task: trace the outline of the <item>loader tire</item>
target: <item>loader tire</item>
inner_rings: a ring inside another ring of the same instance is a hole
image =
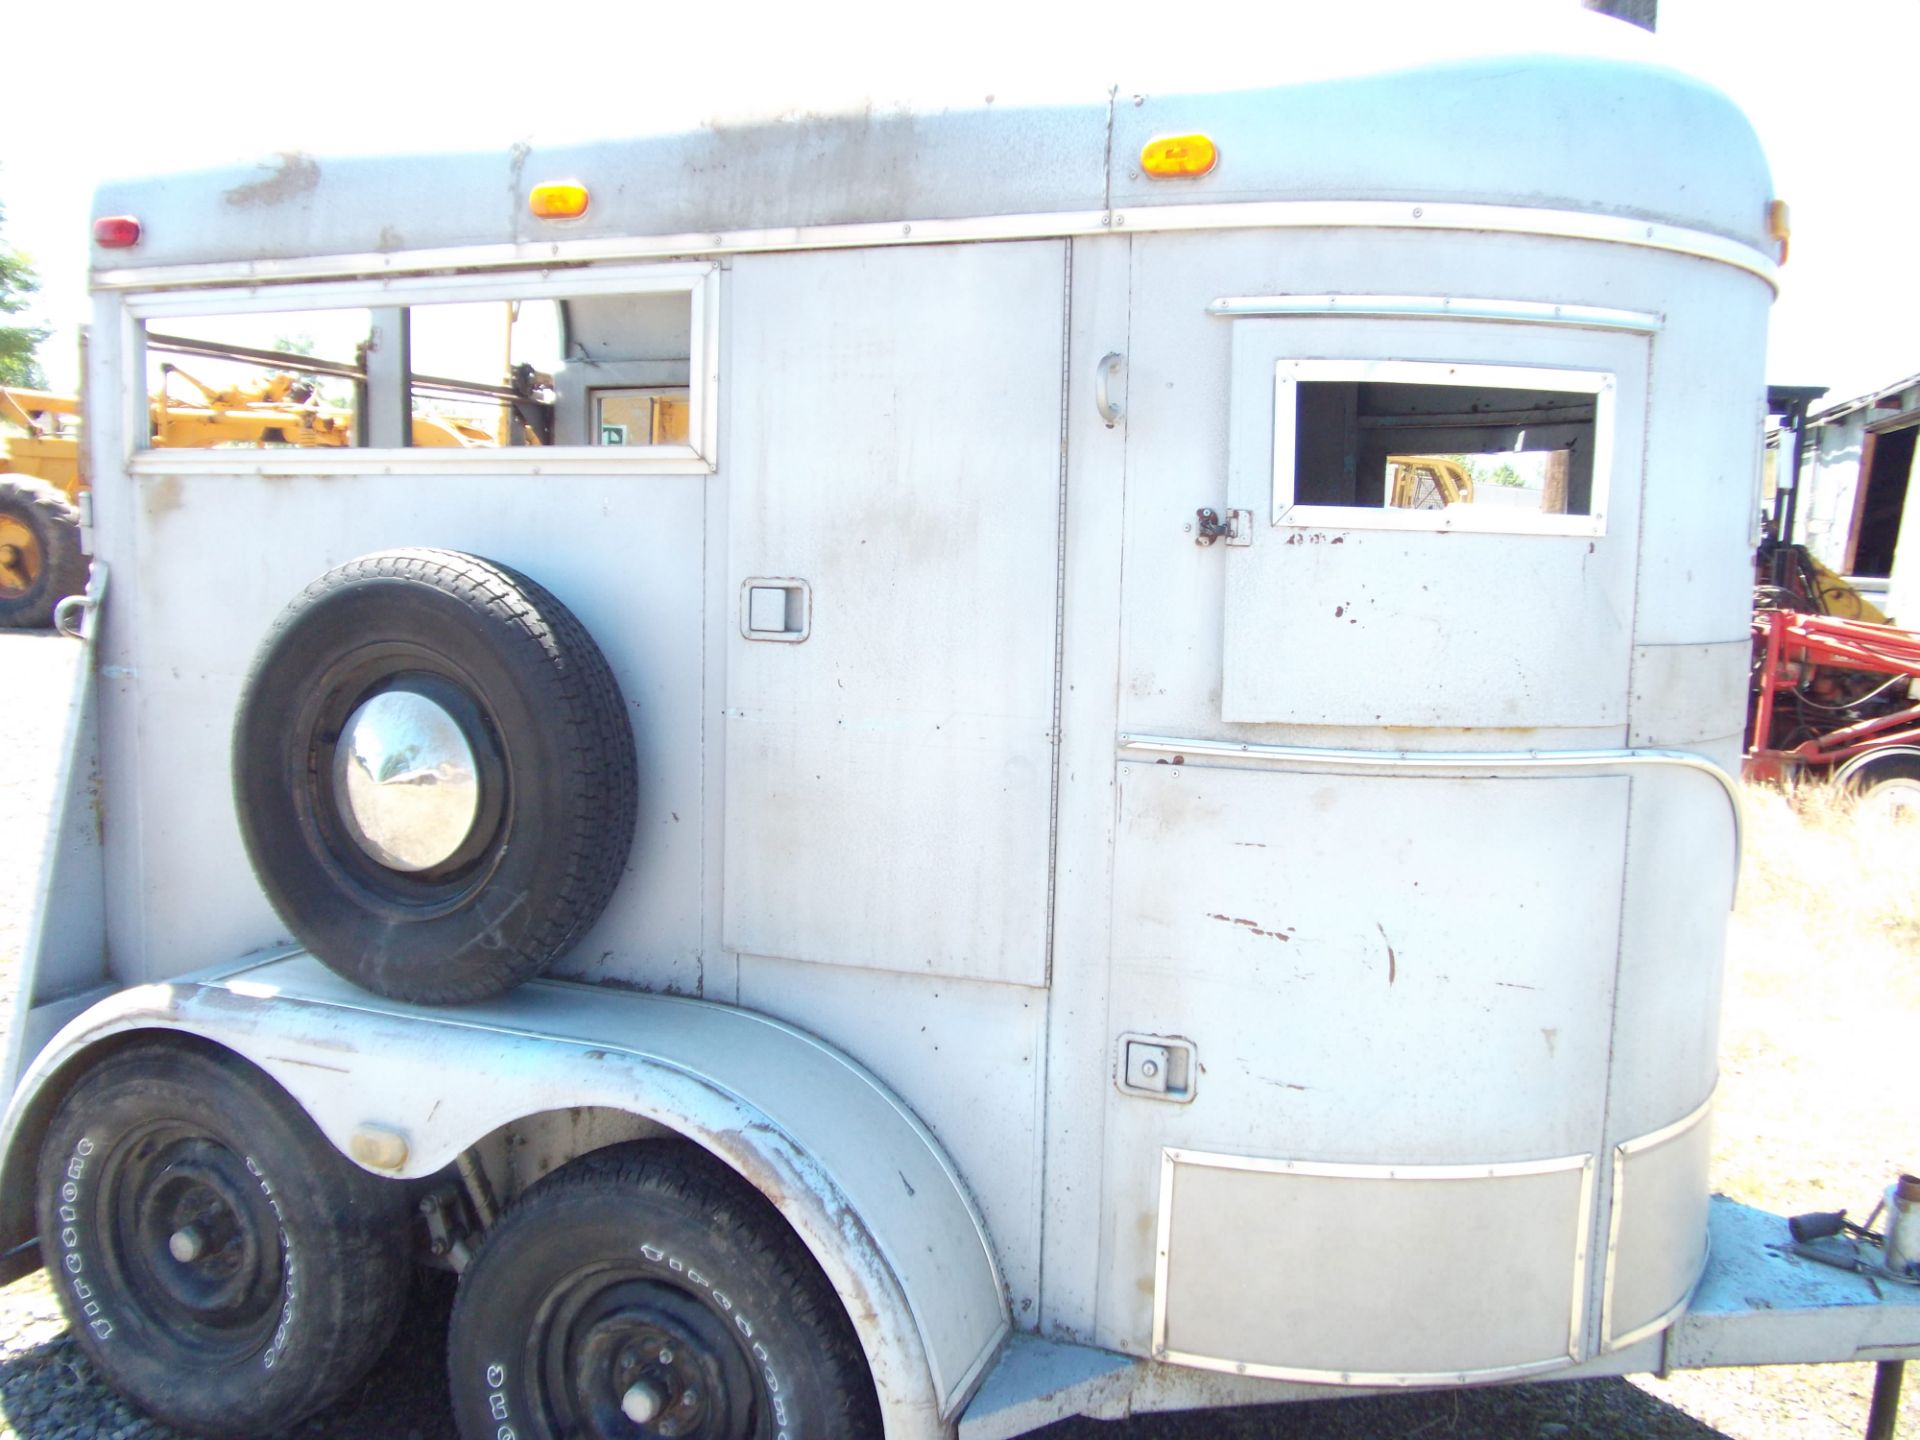
[[[277,1084],[247,1061],[211,1046],[141,1039],[97,1063],[63,1099],[49,1128],[38,1168],[38,1220],[43,1260],[78,1344],[110,1384],[142,1410],[194,1436],[281,1436],[363,1377],[396,1329],[409,1280],[410,1212],[402,1184],[375,1178],[341,1156]]]
[[[1835,782],[1853,797],[1858,811],[1904,822],[1920,821],[1920,751],[1910,747],[1895,747],[1880,751],[1863,752],[1835,771]]]
[[[456,552],[407,548],[368,555],[326,573],[293,602],[267,638],[245,687],[234,736],[234,784],[243,838],[260,884],[294,936],[333,970],[374,993],[414,1003],[463,1003],[491,997],[547,968],[598,919],[625,869],[637,817],[635,742],[624,702],[605,657],[570,611],[541,586],[502,565]]]
[[[86,590],[89,565],[82,548],[79,512],[56,487],[26,475],[0,474],[0,628],[48,628],[59,600]]]

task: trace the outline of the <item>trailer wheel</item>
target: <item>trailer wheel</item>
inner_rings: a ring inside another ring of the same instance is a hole
[[[1861,754],[1836,772],[1835,781],[1854,796],[1860,809],[1900,820],[1920,819],[1920,751],[1901,748]]]
[[[40,1158],[37,1203],[43,1259],[78,1342],[111,1384],[141,1409],[189,1433],[224,1437],[282,1433],[362,1377],[395,1330],[408,1280],[408,1212],[400,1185],[372,1178],[339,1155],[289,1097],[253,1066],[225,1052],[138,1041],[100,1063],[69,1092],[54,1117]]]
[[[85,591],[89,563],[82,549],[79,513],[56,487],[27,475],[0,475],[0,628],[47,628],[59,599]]]
[[[700,1150],[672,1141],[615,1148],[574,1162],[535,1186],[496,1224],[460,1281],[450,1335],[450,1371],[456,1420],[463,1440],[494,1440],[509,1426],[517,1440],[612,1440],[643,1435],[695,1440],[877,1440],[881,1428],[873,1386],[850,1323],[823,1273],[766,1200]]]
[[[294,935],[328,966],[372,992],[411,1002],[458,1003],[490,997],[545,969],[599,917],[625,867],[635,825],[637,782],[632,729],[610,667],[579,621],[545,589],[504,566],[456,552],[411,549],[374,553],[328,572],[293,602],[268,638],[247,683],[234,738],[234,783],[243,838],[262,887]]]

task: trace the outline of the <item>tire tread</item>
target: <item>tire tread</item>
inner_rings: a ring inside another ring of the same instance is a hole
[[[89,561],[82,548],[80,513],[57,487],[29,475],[9,472],[0,474],[0,513],[11,513],[35,533],[44,555],[40,583],[21,596],[0,600],[0,628],[48,628],[60,599],[85,591],[89,575]]]

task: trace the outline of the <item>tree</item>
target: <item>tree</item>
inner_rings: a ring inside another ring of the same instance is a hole
[[[49,335],[46,329],[0,324],[0,383],[28,388],[43,388],[45,381],[34,354],[36,347]],[[0,241],[0,316],[18,315],[28,307],[28,298],[39,289],[38,277],[28,262]],[[4,223],[4,209],[0,207],[0,223]]]

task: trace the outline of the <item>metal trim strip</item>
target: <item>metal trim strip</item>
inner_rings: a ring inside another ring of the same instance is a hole
[[[1615,308],[1534,301],[1401,295],[1329,294],[1218,297],[1206,307],[1207,313],[1225,318],[1358,316],[1372,318],[1423,318],[1548,325],[1654,335],[1665,326],[1663,314]]]
[[[1624,1348],[1668,1326],[1686,1310],[1705,1270],[1711,1253],[1710,1237],[1704,1248],[1698,1272],[1677,1303],[1666,1312],[1622,1336],[1613,1335],[1613,1313],[1626,1164],[1631,1157],[1672,1140],[1692,1130],[1710,1114],[1718,1082],[1699,1105],[1679,1119],[1656,1130],[1615,1145],[1614,1152],[1608,1236],[1602,1291],[1600,1352],[1604,1354]]]
[[[408,274],[452,269],[545,268],[609,261],[699,257],[772,251],[1068,237],[1126,230],[1145,233],[1229,229],[1394,229],[1490,232],[1624,244],[1726,264],[1753,275],[1779,291],[1777,261],[1749,244],[1710,232],[1625,217],[1521,206],[1393,201],[1258,201],[1223,204],[1176,205],[786,227],[565,241],[543,241],[233,262],[212,262],[103,269],[92,274],[91,288],[97,291]]]
[[[1694,1278],[1679,1301],[1667,1311],[1654,1319],[1622,1336],[1610,1338],[1603,1335],[1599,1353],[1610,1354],[1623,1350],[1673,1325],[1690,1307],[1711,1262],[1712,1247],[1710,1234],[1704,1245],[1699,1266]]]
[[[1599,771],[1638,767],[1670,767],[1703,773],[1717,783],[1729,805],[1733,829],[1735,890],[1743,854],[1744,816],[1737,781],[1713,761],[1692,752],[1654,748],[1604,750],[1450,751],[1381,751],[1180,738],[1122,733],[1117,738],[1120,760],[1132,760],[1141,755],[1156,754],[1219,761],[1249,761],[1270,768],[1317,768],[1397,771],[1461,771],[1484,774],[1506,771]]]
[[[1151,1346],[1153,1359],[1208,1370],[1277,1380],[1385,1388],[1461,1384],[1523,1377],[1567,1368],[1580,1362],[1583,1337],[1589,1240],[1595,1185],[1595,1155],[1588,1154],[1532,1161],[1474,1165],[1402,1165],[1352,1164],[1283,1160],[1165,1147],[1162,1151]],[[1566,1353],[1552,1358],[1470,1371],[1410,1372],[1344,1371],[1269,1365],[1172,1350],[1167,1347],[1167,1303],[1174,1169],[1180,1163],[1240,1171],[1383,1180],[1453,1180],[1524,1177],[1580,1170],[1581,1184],[1575,1235],[1573,1294]]]

